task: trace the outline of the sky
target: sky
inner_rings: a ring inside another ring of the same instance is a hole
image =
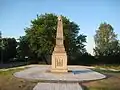
[[[105,22],[112,25],[113,28],[115,33],[118,34],[118,38],[120,41],[120,0],[0,0],[0,30],[2,33],[2,37],[13,37],[18,38],[25,35],[24,28],[29,27],[30,25],[31,20],[35,19],[37,15],[38,13],[38,15],[46,13],[53,13],[57,15],[63,15],[67,17],[70,21],[74,21],[75,23],[79,25],[80,29],[79,33],[82,34],[87,35],[87,39],[86,48],[89,53],[93,54],[93,49],[95,45],[94,42],[94,38],[95,32],[98,28],[101,23]]]

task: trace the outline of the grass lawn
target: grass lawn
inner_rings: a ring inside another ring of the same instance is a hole
[[[22,70],[24,69],[11,69],[7,71],[0,71],[0,90],[33,90],[33,87],[38,83],[34,81],[29,81],[22,79],[17,78],[13,76],[14,73],[18,71]]]
[[[111,69],[120,70],[120,65],[113,65],[110,64],[106,65],[94,65],[95,68],[100,68]]]
[[[118,72],[113,71],[109,71],[101,70],[97,68],[98,69],[95,69],[93,70],[101,73],[107,76],[107,78],[105,79],[100,80],[96,81],[93,81],[82,83],[84,90],[120,90],[120,71]]]

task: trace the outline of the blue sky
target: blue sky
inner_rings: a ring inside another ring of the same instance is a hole
[[[30,21],[34,19],[35,19],[37,14],[52,13],[59,15],[61,14],[67,17],[72,21],[73,21],[79,25],[81,30],[80,29],[80,33],[87,35],[87,40],[86,47],[88,51],[88,52],[92,53],[92,52],[94,45],[94,41],[93,37],[95,34],[95,30],[99,27],[100,23],[105,22],[106,22],[112,25],[114,29],[115,33],[119,34],[118,35],[119,40],[120,38],[120,0],[0,0],[0,31],[2,32],[2,36],[5,37],[13,37],[17,38],[20,36],[21,36],[25,35],[24,30],[25,27],[29,27],[30,25]]]

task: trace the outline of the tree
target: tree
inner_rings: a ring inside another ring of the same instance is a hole
[[[15,58],[16,57],[16,53],[17,51],[16,52],[17,43],[15,38],[2,38],[2,43],[1,50],[2,54],[1,57],[2,55],[2,60],[3,62],[7,62],[11,59]]]
[[[31,47],[32,52],[33,52],[37,55],[38,59],[39,57],[43,57],[47,55],[51,55],[54,47],[55,45],[55,41],[57,25],[57,16],[54,14],[42,14],[41,16],[37,15],[37,18],[31,21],[31,25],[30,27],[25,29],[26,35],[25,35],[29,44],[30,49]],[[71,56],[75,58],[76,53],[82,54],[82,53],[86,52],[85,48],[84,47],[85,45],[84,44],[86,41],[86,36],[81,34],[79,36],[79,31],[80,29],[78,25],[73,22],[72,22],[68,19],[66,17],[62,16],[63,20],[64,36],[64,43],[67,53],[69,57]]]
[[[0,30],[0,40],[2,38],[2,34]]]
[[[2,34],[0,30],[0,61],[2,64]]]
[[[25,36],[21,36],[18,40],[19,40],[17,50],[17,58],[24,60],[26,56],[31,56],[29,54],[30,50],[28,42],[26,37]]]
[[[109,24],[105,23],[101,23],[103,24],[100,24],[100,26],[98,30],[96,31],[96,35],[94,36],[95,44],[96,45],[94,50],[95,54],[95,55],[100,56],[108,56],[118,54],[120,53],[119,43],[117,39],[117,34],[115,34],[113,27]]]

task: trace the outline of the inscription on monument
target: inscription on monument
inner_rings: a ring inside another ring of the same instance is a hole
[[[55,57],[56,63],[56,67],[62,67],[63,65],[63,59],[58,57],[56,59]]]

